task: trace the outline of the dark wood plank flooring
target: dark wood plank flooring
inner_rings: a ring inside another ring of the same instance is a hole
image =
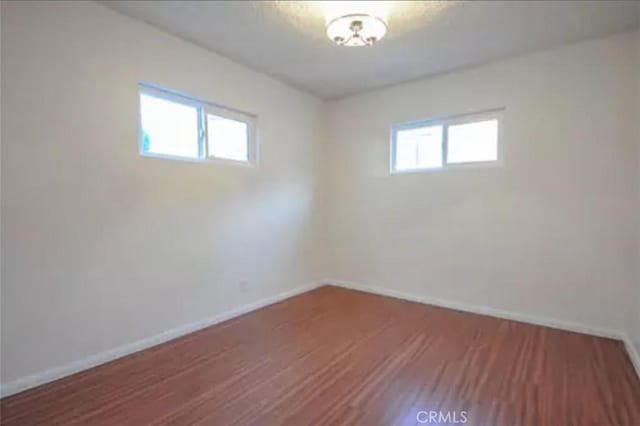
[[[621,342],[424,305],[332,287],[325,287],[64,379],[1,400],[1,425],[145,425],[149,424],[258,425],[348,425],[415,425],[417,412],[438,411],[462,422],[464,410],[468,425],[555,425],[640,425],[640,384]]]

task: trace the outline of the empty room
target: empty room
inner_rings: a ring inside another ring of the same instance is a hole
[[[296,425],[640,426],[640,1],[0,1],[0,425]]]

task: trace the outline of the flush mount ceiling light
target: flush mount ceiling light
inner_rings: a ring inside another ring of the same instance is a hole
[[[326,1],[325,6],[326,32],[328,37],[337,44],[343,46],[355,47],[360,46],[370,46],[381,39],[386,34],[387,28],[386,18],[388,7],[387,2],[379,1]]]
[[[385,35],[387,29],[386,24],[381,18],[364,14],[352,14],[336,18],[327,24],[327,36],[337,44],[350,47],[359,46],[371,46]]]

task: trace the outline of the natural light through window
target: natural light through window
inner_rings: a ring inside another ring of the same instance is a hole
[[[498,119],[481,121],[470,123],[452,125],[448,126],[448,163],[460,163],[479,162],[496,161],[498,158]]]
[[[396,170],[402,170],[442,167],[442,126],[429,126],[398,131],[396,138]]]
[[[393,126],[391,145],[391,172],[408,172],[478,164],[487,164],[498,163],[501,155],[500,146],[500,134],[502,110],[495,110],[487,112],[468,114],[447,118],[400,124]]]
[[[241,122],[210,114],[207,114],[207,129],[208,149],[209,155],[216,158],[233,160],[238,161],[248,161],[248,127],[246,123]]]
[[[148,153],[197,159],[199,150],[198,139],[198,110],[194,107],[173,102],[145,94],[141,94],[140,100],[142,135],[142,151]]]
[[[257,146],[255,138],[255,116],[235,110],[206,102],[152,86],[140,84],[140,151],[142,155],[176,159],[183,159],[199,161],[214,160],[237,164],[254,164],[257,157]]]

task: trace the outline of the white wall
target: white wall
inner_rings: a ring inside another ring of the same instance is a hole
[[[244,67],[91,2],[2,2],[2,307],[1,376],[3,384],[162,332],[306,284],[323,276],[315,240],[319,218],[315,213],[317,186],[315,175],[325,112],[320,101]],[[255,169],[142,158],[138,154],[138,81],[143,80],[258,114],[262,148],[261,164]],[[248,292],[239,291],[240,280],[249,282]]]
[[[328,223],[332,232],[330,278],[476,306],[506,310],[537,317],[571,322],[590,327],[626,331],[631,323],[633,286],[636,264],[635,155],[634,124],[637,120],[632,87],[636,86],[634,34],[625,34],[520,57],[343,99],[330,105],[328,149],[332,154],[327,177],[332,192]],[[506,164],[500,168],[449,170],[427,173],[389,175],[389,132],[394,123],[497,107],[505,107],[505,132]]]

